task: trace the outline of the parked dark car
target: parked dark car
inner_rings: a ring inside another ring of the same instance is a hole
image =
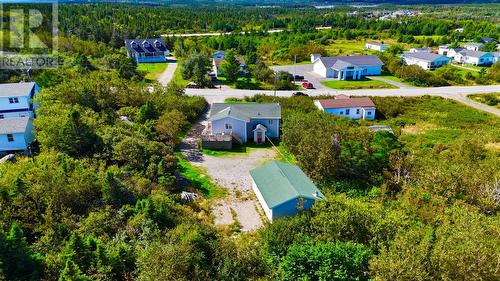
[[[291,95],[296,96],[305,96],[307,97],[310,96],[302,92],[295,92]]]
[[[294,77],[295,81],[304,81],[305,77],[301,75],[295,75]]]

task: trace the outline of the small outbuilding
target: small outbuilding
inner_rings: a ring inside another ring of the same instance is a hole
[[[278,161],[273,161],[250,171],[252,181],[253,189],[259,201],[267,216],[271,222],[277,218],[296,215],[300,210],[310,209],[316,200],[320,200],[325,198],[324,196],[314,184],[304,173],[298,166]]]

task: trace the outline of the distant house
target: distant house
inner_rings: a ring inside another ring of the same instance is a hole
[[[480,39],[479,42],[482,43],[487,44],[492,42],[499,43],[497,39],[488,37],[484,37]]]
[[[226,53],[225,51],[218,51],[212,54],[212,58],[224,58]]]
[[[262,143],[268,139],[278,139],[280,135],[281,111],[281,106],[277,103],[214,103],[211,107],[208,135],[233,135],[244,143],[251,139],[256,143]]]
[[[36,83],[32,82],[22,82],[18,83],[0,84],[0,119],[8,118],[21,117],[34,117],[34,113],[36,109],[37,104],[33,102],[33,98],[40,92],[40,88]]]
[[[421,52],[426,53],[430,53],[432,52],[432,48],[424,47],[420,48],[411,48],[409,51],[409,53],[417,53]]]
[[[125,48],[129,57],[133,59],[138,63],[145,63],[166,62],[166,57],[170,55],[170,51],[166,47],[163,39],[159,38],[153,38],[151,39],[131,39],[125,40]]]
[[[475,51],[481,51],[482,48],[484,44],[482,43],[477,43],[471,42],[473,43],[468,43],[464,45],[464,47],[466,50]]]
[[[33,119],[28,116],[24,117],[17,117],[2,119],[0,119],[0,152],[4,153],[16,151],[24,151],[28,150],[29,145],[34,139],[32,120]]]
[[[225,61],[225,52],[224,54],[220,54],[216,57],[212,59],[212,69],[213,75],[214,73],[216,77],[225,75],[224,74],[220,68],[221,64]],[[236,58],[240,65],[240,71],[243,76],[246,72],[246,64],[244,59],[243,56],[236,56]]]
[[[406,53],[402,55],[403,61],[408,65],[417,65],[424,69],[429,70],[433,70],[438,68],[449,63],[451,59],[446,56],[432,53],[422,52],[415,52],[413,53]]]
[[[495,63],[499,61],[500,61],[500,52],[493,52],[492,55],[494,56],[493,61]]]
[[[376,56],[347,56],[325,57],[320,56],[313,62],[313,71],[319,75],[326,78],[335,78],[339,80],[358,80],[369,75],[380,75],[382,70],[383,62]]]
[[[368,49],[377,51],[382,52],[383,52],[389,47],[388,45],[376,42],[368,42],[365,44],[365,48]]]
[[[448,57],[449,58],[454,59],[455,55],[464,50],[464,48],[458,47],[454,48],[449,48],[445,51],[447,52],[439,52],[440,55],[444,55]]]
[[[486,65],[493,64],[495,60],[495,56],[491,53],[478,51],[467,50],[463,50],[455,55],[454,60],[459,63],[477,65]]]
[[[372,100],[368,97],[351,98],[351,97],[340,95],[333,99],[314,100],[314,103],[318,108],[326,113],[357,120],[360,119],[364,120],[366,119],[370,120],[374,120],[376,111],[376,107]]]
[[[324,199],[325,197],[308,177],[304,173],[298,166],[277,161],[273,161],[268,163],[250,171],[253,190],[266,215],[271,222],[275,219],[283,217],[293,216],[301,210],[310,209],[316,201]]]

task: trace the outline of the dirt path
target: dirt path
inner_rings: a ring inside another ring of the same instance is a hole
[[[382,81],[383,82],[388,83],[399,88],[404,89],[411,88],[415,88],[415,87],[399,82],[388,79],[382,77],[372,76],[368,76],[367,78],[374,80]]]
[[[218,225],[229,225],[235,223],[231,210],[233,210],[241,227],[241,231],[248,231],[256,229],[262,226],[263,222],[258,210],[260,206],[252,190],[251,178],[249,174],[250,170],[257,167],[266,162],[272,160],[276,157],[276,151],[268,148],[256,149],[251,149],[246,153],[238,153],[221,156],[213,156],[203,155],[198,148],[199,139],[201,134],[208,124],[208,111],[206,111],[187,133],[180,147],[180,150],[184,157],[194,165],[204,168],[215,183],[227,190],[227,196],[223,198],[212,201],[212,208],[214,216],[214,223]]]
[[[172,57],[169,57],[168,62],[169,62],[164,72],[160,74],[160,75],[158,78],[158,82],[164,87],[168,85],[168,84],[172,79],[175,71],[178,65],[176,60]]]

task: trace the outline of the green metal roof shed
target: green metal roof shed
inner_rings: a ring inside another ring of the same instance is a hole
[[[294,215],[298,210],[299,200],[303,200],[301,204],[304,209],[310,208],[315,201],[320,199],[324,199],[325,197],[308,177],[304,173],[298,166],[278,161],[273,161],[250,171],[251,176],[253,180],[253,188],[256,195],[270,221],[278,217]]]

